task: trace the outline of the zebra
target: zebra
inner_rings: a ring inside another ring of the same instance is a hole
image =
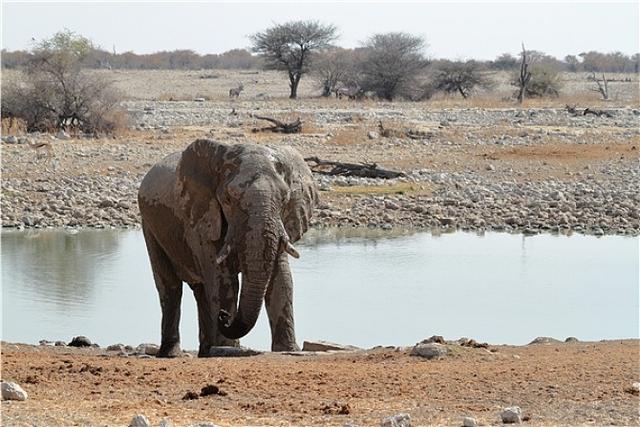
[[[242,83],[240,83],[238,87],[235,88],[231,88],[229,91],[229,97],[232,98],[238,98],[243,90],[244,88]]]

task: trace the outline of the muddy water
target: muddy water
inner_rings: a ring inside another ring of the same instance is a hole
[[[405,232],[342,231],[333,229],[309,232],[298,246],[302,258],[291,261],[295,284],[295,315],[298,339],[321,339],[367,347],[378,345],[409,345],[434,333],[452,339],[465,336],[493,343],[525,344],[536,336],[575,337],[586,340],[639,337],[638,238],[540,235],[528,237],[498,233],[481,235],[462,233],[439,235]],[[88,230],[71,234],[63,230],[2,232],[2,340],[35,343],[42,339],[69,341],[73,335],[85,335],[100,344],[159,342],[160,309],[140,230]],[[197,349],[197,324],[194,299],[185,287],[181,333],[184,348]],[[268,349],[271,341],[264,309],[258,324],[241,343],[259,349]]]

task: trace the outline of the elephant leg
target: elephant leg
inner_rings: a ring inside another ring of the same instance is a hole
[[[265,303],[271,329],[272,339],[272,351],[299,351],[300,349],[296,343],[295,336],[293,312],[293,281],[286,253],[281,253],[278,257],[273,275],[266,293],[265,299]]]
[[[151,263],[155,284],[158,292],[161,305],[162,314],[161,331],[161,345],[157,357],[176,357],[180,355],[180,346],[179,323],[181,311],[182,283],[176,274],[170,261],[165,253],[152,235],[143,227],[143,231]]]
[[[213,294],[212,299],[215,303],[210,305],[215,308],[212,311],[215,326],[216,324],[214,345],[221,346],[239,346],[239,339],[230,339],[221,334],[217,327],[217,317],[220,309],[226,310],[231,316],[235,316],[237,309],[239,287],[238,274],[229,270],[225,264],[221,264],[219,287],[212,289]]]
[[[193,292],[196,300],[198,312],[199,332],[199,346],[198,357],[206,357],[209,351],[209,347],[215,342],[215,328],[217,328],[217,323],[213,317],[213,311],[208,301],[205,289],[205,285],[201,283],[190,284],[189,285]]]

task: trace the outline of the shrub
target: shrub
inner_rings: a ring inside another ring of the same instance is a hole
[[[435,72],[433,78],[433,89],[444,92],[449,94],[454,93],[459,93],[465,99],[479,88],[487,89],[491,87],[491,82],[482,72],[478,63],[474,61],[469,61],[465,62],[445,62],[441,64]]]
[[[526,97],[558,97],[562,87],[562,83],[559,71],[552,66],[545,64],[533,64],[531,67],[531,78],[526,88]]]

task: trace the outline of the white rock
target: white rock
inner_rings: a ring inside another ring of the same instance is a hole
[[[368,138],[372,140],[377,139],[379,138],[379,134],[377,132],[373,131],[369,131],[367,135],[368,135]]]
[[[144,415],[140,414],[139,414],[135,416],[134,416],[129,425],[129,427],[150,427],[150,424],[148,420]]]
[[[440,344],[436,343],[428,343],[424,344],[418,344],[412,348],[410,355],[417,356],[429,359],[439,358],[449,353],[449,348],[445,345]]]
[[[411,427],[411,419],[409,414],[403,413],[398,413],[398,414],[385,418],[381,422],[381,427]]]
[[[503,423],[507,424],[511,424],[515,423],[519,424],[522,422],[521,417],[521,408],[517,406],[512,406],[514,407],[509,407],[505,408],[501,414],[501,418]]]
[[[475,418],[471,417],[465,417],[463,420],[463,427],[477,427],[478,425],[478,424]]]
[[[12,382],[6,382],[2,381],[1,386],[2,400],[12,400],[23,401],[27,400],[28,396],[26,392],[17,384]]]
[[[302,351],[347,351],[359,349],[356,347],[347,345],[343,345],[329,342],[325,341],[304,341]]]
[[[139,353],[151,356],[156,356],[159,350],[159,346],[155,344],[144,343],[142,344],[141,344],[136,347],[136,351]]]

